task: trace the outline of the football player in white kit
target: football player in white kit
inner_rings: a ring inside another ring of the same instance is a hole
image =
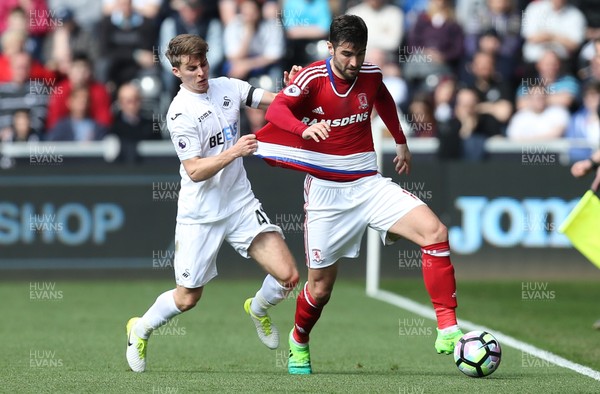
[[[280,228],[272,224],[253,193],[241,159],[252,154],[258,149],[255,134],[240,136],[239,123],[241,106],[266,109],[276,94],[253,87],[244,81],[222,77],[208,80],[209,65],[206,56],[209,47],[202,38],[196,35],[184,34],[171,39],[166,54],[174,73],[182,82],[178,93],[171,103],[167,115],[167,127],[181,163],[180,169],[181,181],[176,222],[174,268],[177,287],[161,294],[143,316],[131,318],[127,324],[127,345],[126,358],[131,369],[136,372],[145,371],[148,339],[152,331],[165,324],[175,316],[194,307],[201,297],[204,285],[217,275],[216,258],[222,242],[226,241],[242,256],[256,260],[268,274],[255,296],[246,300],[243,307],[254,323],[260,340],[269,348],[276,349],[279,343],[279,335],[266,310],[283,300],[298,282],[299,277],[295,262],[285,242]]]

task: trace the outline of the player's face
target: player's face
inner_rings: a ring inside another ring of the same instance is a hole
[[[332,60],[334,71],[337,76],[347,80],[353,80],[357,75],[365,60],[366,47],[358,47],[350,43],[345,42],[339,45],[334,49],[332,44],[328,41],[328,45],[331,55],[332,53]]]
[[[181,64],[179,68],[173,67],[173,74],[179,78],[180,78],[184,87],[194,93],[206,93],[208,89],[208,82],[209,64],[206,58],[196,58],[187,56],[182,59]]]

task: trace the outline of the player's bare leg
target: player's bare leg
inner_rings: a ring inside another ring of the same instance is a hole
[[[279,233],[275,232],[265,232],[256,236],[248,250],[248,254],[262,266],[268,274],[254,297],[247,299],[244,304],[244,309],[255,325],[260,340],[271,349],[277,348],[279,344],[279,332],[267,313],[268,309],[285,299],[297,284],[299,277],[294,258]]]
[[[154,330],[165,324],[175,316],[192,308],[196,305],[202,295],[203,287],[189,289],[178,285],[176,289],[169,290],[163,293],[157,298],[155,302],[141,318],[137,317],[131,318],[127,324],[127,343],[126,358],[131,369],[135,372],[143,372],[146,367],[148,339]]]
[[[308,269],[308,281],[300,293],[297,299],[294,327],[290,333],[289,340],[290,352],[288,362],[288,372],[291,374],[308,374],[312,373],[309,348],[309,335],[312,329],[320,317],[324,306],[326,305],[330,298],[337,275],[338,268],[337,263],[330,266],[318,269]]]
[[[457,323],[455,310],[457,306],[456,295],[456,286],[454,274],[454,269],[450,260],[450,251],[447,228],[441,222],[437,216],[426,206],[422,205],[415,208],[401,218],[387,231],[391,239],[402,237],[414,242],[421,247],[422,257],[422,269],[425,286],[429,294],[436,314],[438,326],[438,337],[435,344],[436,351],[440,353],[449,354],[453,352],[455,343],[459,340],[462,335]]]

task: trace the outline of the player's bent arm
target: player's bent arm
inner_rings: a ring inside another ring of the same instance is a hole
[[[199,182],[204,181],[212,177],[236,159],[240,157],[248,156],[254,153],[257,148],[257,144],[255,135],[243,135],[234,146],[226,150],[215,156],[207,157],[195,157],[181,161],[183,166],[191,180],[195,182]]]
[[[302,137],[304,131],[309,127],[298,119],[297,119],[290,108],[281,97],[276,97],[273,102],[269,107],[265,115],[265,119],[281,129]]]
[[[397,145],[406,145],[406,139],[399,120],[396,105],[391,95],[386,87],[382,82],[375,98],[374,107],[389,131],[392,135]]]

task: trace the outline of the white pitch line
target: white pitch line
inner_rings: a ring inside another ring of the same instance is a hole
[[[460,326],[468,331],[479,330],[491,332],[498,339],[502,346],[505,345],[527,353],[561,367],[566,368],[596,380],[600,382],[600,372],[580,364],[573,362],[547,351],[538,348],[534,346],[497,331],[465,320],[459,319]],[[391,292],[379,289],[375,292],[367,295],[373,298],[386,302],[404,309],[423,317],[435,320],[435,314],[432,308],[426,306]]]

